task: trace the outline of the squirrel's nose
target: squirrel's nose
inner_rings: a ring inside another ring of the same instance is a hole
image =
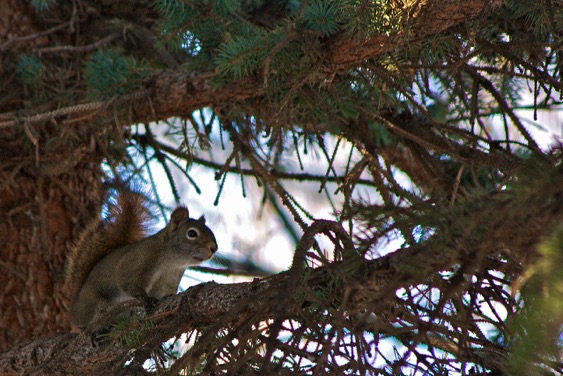
[[[217,250],[218,247],[216,243],[211,243],[209,248],[212,253],[214,254]]]

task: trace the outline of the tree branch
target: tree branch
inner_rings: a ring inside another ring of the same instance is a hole
[[[155,323],[155,327],[145,336],[150,342],[161,343],[184,332],[225,321],[226,316],[234,319],[233,311],[242,308],[247,314],[256,314],[257,310],[265,320],[272,314],[272,301],[263,297],[283,291],[288,282],[288,272],[284,272],[272,277],[250,282],[223,285],[212,282],[197,285],[180,294],[163,299],[145,320]],[[48,375],[48,374],[73,375],[80,372],[95,373],[117,364],[119,369],[130,350],[124,347],[117,346],[107,353],[101,348],[94,347],[89,336],[75,333],[65,333],[59,335],[38,340],[17,346],[0,356],[0,369],[1,373]],[[390,288],[391,282],[400,283],[400,276],[394,271],[400,269],[399,263],[409,260],[413,254],[424,250],[411,248],[398,250],[392,254],[366,263],[368,272],[364,281],[358,279],[355,289],[364,290],[366,285],[371,289],[370,293],[357,293],[350,303],[357,304],[356,309],[368,308],[366,304],[380,299]],[[310,270],[311,276],[310,280],[319,285],[327,283],[327,271],[338,266],[338,262],[329,266]],[[289,316],[296,315],[301,308],[291,304],[291,311],[286,312]],[[448,267],[448,261],[439,266],[435,265],[439,269]],[[91,369],[94,365],[99,368],[95,370]],[[370,300],[364,299],[370,294]],[[361,277],[353,275],[349,278]],[[249,304],[243,304],[247,300]]]
[[[147,81],[143,90],[125,96],[134,110],[132,122],[150,122],[175,117],[188,117],[196,108],[208,107],[221,108],[226,103],[234,103],[253,98],[258,98],[264,95],[264,81],[256,78],[245,78],[218,88],[209,80],[217,73],[207,73],[187,72],[183,66],[177,69],[160,72]],[[430,35],[441,33],[449,28],[477,17],[483,10],[487,2],[481,1],[436,0],[425,3],[413,17],[412,33],[417,37],[409,38],[398,35],[382,35],[366,40],[359,40],[347,34],[340,35],[330,50],[324,71],[315,76],[318,82],[324,82],[339,72],[347,70],[352,66],[361,64],[367,59],[373,59],[381,56],[392,49],[398,49],[422,41]],[[90,113],[108,117],[112,111],[100,111],[101,107],[98,103],[84,103],[57,110],[57,114],[41,112],[28,114],[25,120],[29,122],[41,121],[54,116],[70,114],[75,117],[80,117]],[[14,126],[20,123],[17,114],[0,114],[0,118],[10,120],[0,123],[0,128]],[[148,98],[150,105],[145,105]],[[139,94],[149,93],[147,96]]]

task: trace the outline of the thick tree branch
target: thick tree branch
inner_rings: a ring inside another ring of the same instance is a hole
[[[356,65],[366,60],[376,57],[407,44],[411,46],[422,42],[431,35],[437,35],[455,26],[473,19],[481,14],[488,2],[480,0],[467,1],[461,0],[435,0],[418,3],[419,9],[412,9],[412,25],[410,31],[414,38],[403,35],[380,35],[368,40],[356,40],[345,35],[339,37],[330,53],[331,59],[330,64],[331,70],[336,71]]]
[[[231,317],[232,321],[240,320],[241,316],[233,316],[233,310],[244,309],[240,314],[254,313],[263,309],[262,318],[266,319],[271,315],[272,301],[264,298],[283,291],[288,282],[288,272],[271,277],[250,282],[224,285],[211,282],[195,286],[182,293],[162,300],[147,319],[157,324],[153,330],[145,336],[150,342],[161,343],[184,332],[214,324],[218,322],[225,323],[225,317]],[[54,373],[72,375],[82,372],[86,374],[93,372],[92,366],[96,365],[95,373],[119,363],[125,359],[130,350],[117,347],[110,352],[103,355],[103,349],[93,347],[91,340],[87,335],[66,333],[61,335],[46,338],[17,346],[0,356],[0,369],[1,373],[49,375]],[[402,284],[401,277],[397,271],[403,268],[399,265],[410,259],[413,254],[423,252],[423,249],[410,248],[398,250],[392,254],[366,264],[368,272],[362,281],[360,274],[349,276],[350,280],[358,279],[350,287],[364,292],[355,294],[351,304],[356,304],[357,309],[367,308],[393,290],[390,285]],[[339,267],[337,263],[332,265],[312,270],[310,280],[319,285],[327,283],[327,270]],[[444,259],[434,266],[438,269],[447,268],[451,261]],[[292,312],[285,312],[290,316],[299,314],[300,306],[291,305]],[[369,294],[364,290],[369,286]]]
[[[175,117],[189,116],[195,109],[206,107],[220,108],[226,103],[234,103],[253,98],[260,98],[264,93],[263,83],[261,79],[248,78],[236,81],[218,88],[213,85],[210,80],[214,74],[199,74],[195,72],[186,72],[184,68],[180,68],[161,72],[153,76],[139,93],[149,93],[145,96],[132,93],[130,104],[134,109],[131,122],[150,122]],[[433,35],[440,33],[449,28],[471,20],[478,16],[484,9],[486,1],[434,0],[425,3],[414,17],[412,34],[416,35],[415,39],[393,35],[389,36],[383,35],[367,40],[359,40],[345,34],[339,37],[328,55],[328,60],[325,64],[326,69],[315,78],[319,83],[331,78],[335,74],[356,65],[362,64],[365,60],[378,58],[392,49],[399,49]],[[90,114],[109,116],[111,112],[101,110],[99,105],[93,106],[86,103],[80,105],[59,109],[67,114],[72,114],[72,118],[78,118]],[[5,121],[0,124],[0,128],[12,126],[23,123],[19,114],[5,114],[0,116]],[[43,121],[46,114],[38,113],[26,114],[26,122]],[[111,108],[112,101],[105,104]],[[150,105],[145,105],[148,99]]]

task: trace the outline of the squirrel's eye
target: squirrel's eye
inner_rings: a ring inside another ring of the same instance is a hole
[[[192,228],[187,231],[187,238],[190,239],[194,239],[198,237],[199,233],[196,229]]]

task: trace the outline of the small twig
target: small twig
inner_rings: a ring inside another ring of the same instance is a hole
[[[21,42],[37,38],[46,35],[53,33],[66,27],[70,25],[70,21],[64,23],[40,32],[12,39],[9,40],[1,45],[0,46],[0,51],[6,50],[14,43]]]
[[[322,151],[326,158],[328,163],[328,167],[326,171],[325,176],[323,180],[319,189],[319,193],[322,192],[323,188],[325,188],[326,183],[331,171],[335,175],[333,176],[337,176],[336,172],[333,166],[334,161],[340,144],[342,140],[343,136],[341,135],[338,139],[331,157],[329,157],[324,145],[319,142]],[[340,183],[340,181],[337,182]]]
[[[23,125],[23,128],[25,133],[34,146],[35,148],[35,163],[36,167],[39,167],[39,141],[35,133],[35,131],[29,123],[25,122]]]
[[[238,156],[240,149],[238,145],[235,145],[232,152],[231,153],[223,165],[215,175],[215,180],[219,180],[223,174],[229,170],[230,169],[230,165],[233,159]]]
[[[518,117],[511,108],[504,98],[498,91],[494,86],[492,82],[483,76],[479,73],[475,71],[468,70],[469,73],[477,80],[481,83],[482,87],[490,93],[495,99],[504,112],[508,114],[509,117],[522,135],[528,142],[528,147],[529,147],[536,152],[541,154],[541,150],[536,142],[524,126]]]
[[[295,286],[290,290],[295,291],[297,286],[296,285],[300,279],[299,277],[303,272],[306,266],[306,258],[307,250],[313,247],[314,243],[315,243],[314,236],[321,233],[328,235],[332,232],[340,239],[345,249],[352,251],[355,250],[354,244],[347,233],[339,223],[328,220],[315,220],[310,226],[306,228],[303,235],[299,241],[295,251],[290,272],[290,282]]]
[[[26,123],[34,123],[52,119],[52,118],[69,115],[74,113],[87,112],[93,112],[108,107],[113,104],[120,104],[127,101],[139,99],[149,94],[150,90],[144,89],[145,90],[140,90],[130,94],[114,98],[104,101],[91,102],[65,107],[52,111],[35,113],[35,114],[27,116],[19,116],[15,114],[11,116],[13,120],[9,120],[0,122],[0,129],[7,128]]]
[[[456,197],[460,184],[461,176],[463,172],[464,168],[464,165],[462,165],[458,170],[454,184],[452,195],[450,202],[451,205],[453,206],[455,202]]]
[[[283,40],[275,46],[272,49],[266,57],[264,65],[263,74],[263,84],[265,88],[268,87],[268,82],[272,57],[276,54],[290,42],[298,37],[298,34],[295,32],[291,32],[288,37]]]
[[[61,46],[47,47],[36,50],[36,52],[40,54],[51,53],[65,52],[78,53],[82,53],[91,51],[96,49],[101,46],[114,40],[120,37],[121,33],[116,32],[109,35],[104,38],[93,43],[88,45],[82,46],[65,45]]]

